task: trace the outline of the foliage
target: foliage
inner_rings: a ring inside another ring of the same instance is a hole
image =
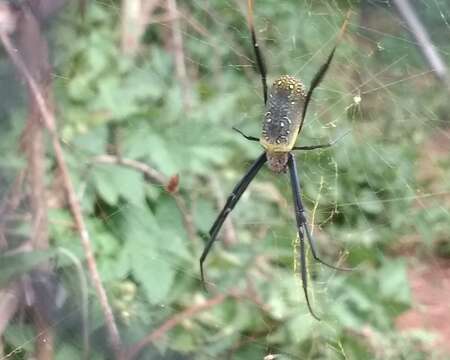
[[[217,203],[229,192],[261,149],[230,130],[235,124],[251,135],[258,135],[263,108],[258,75],[252,69],[252,52],[244,18],[236,2],[221,0],[216,2],[180,4],[180,11],[200,24],[206,33],[199,34],[183,21],[183,41],[189,79],[188,90],[177,79],[173,55],[164,45],[169,32],[166,24],[151,24],[144,36],[140,54],[135,57],[125,56],[118,45],[120,34],[120,8],[118,3],[90,2],[81,21],[60,21],[52,31],[56,63],[54,84],[61,134],[67,145],[65,152],[94,244],[97,263],[113,304],[122,337],[127,346],[138,341],[184,309],[203,303],[218,293],[236,292],[218,305],[185,320],[143,351],[141,358],[216,358],[261,359],[270,354],[279,354],[278,359],[429,359],[429,333],[407,334],[396,332],[394,320],[411,305],[407,276],[407,262],[395,250],[400,241],[418,233],[420,237],[419,255],[433,248],[433,239],[448,230],[448,214],[432,203],[417,205],[417,189],[425,193],[430,190],[415,177],[420,144],[439,124],[439,114],[446,105],[431,78],[410,79],[408,73],[420,73],[424,66],[415,47],[407,46],[408,59],[393,37],[380,37],[373,49],[358,43],[356,15],[337,53],[336,60],[314,99],[300,141],[305,144],[332,139],[350,130],[331,150],[297,154],[305,204],[323,257],[355,266],[353,273],[338,273],[310,262],[310,292],[324,321],[318,323],[308,314],[298,277],[293,273],[295,228],[287,178],[263,171],[233,212],[232,219],[238,241],[228,246],[218,240],[205,265],[213,293],[204,293],[199,282],[198,259],[204,244],[202,239],[218,212]],[[283,1],[277,7],[269,0],[257,2],[255,13],[256,28],[268,63],[270,82],[280,73],[301,74],[307,85],[332,45],[346,9],[338,9],[335,2]],[[91,163],[95,156],[108,153],[112,132],[117,132],[120,156],[150,165],[168,177],[180,174],[180,193],[192,211],[196,232],[191,240],[174,199],[163,187],[150,183],[139,172],[122,166]],[[72,323],[81,326],[76,317],[81,308],[79,283],[67,279],[67,291],[72,295],[69,314],[54,322],[58,340],[57,359],[80,359],[82,340],[67,330]],[[84,260],[68,211],[62,208],[50,211],[51,238],[54,246],[66,248]],[[93,358],[107,358],[102,315],[92,293],[90,332]],[[29,341],[34,335],[30,325],[12,325],[5,334],[7,349],[29,350]],[[61,275],[66,277],[74,265],[62,262],[58,264]],[[77,18],[75,7],[64,10],[63,20]],[[12,121],[4,140],[17,133],[17,125]],[[30,269],[28,259],[16,276]],[[182,102],[188,91],[192,103]],[[397,83],[386,91],[376,90]],[[51,151],[47,161],[54,162]]]

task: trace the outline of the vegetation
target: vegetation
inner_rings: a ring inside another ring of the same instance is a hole
[[[75,3],[65,8],[46,34],[51,44],[54,67],[52,78],[60,140],[95,253],[95,260],[127,354],[140,359],[262,359],[273,353],[279,359],[431,359],[440,356],[432,347],[433,334],[425,329],[401,333],[395,325],[396,318],[412,305],[407,269],[448,253],[449,205],[441,194],[448,194],[449,159],[430,160],[435,134],[447,134],[448,93],[434,77],[395,14],[386,8],[371,8],[371,19],[359,19],[359,5],[353,2],[303,1],[256,1],[255,24],[268,67],[269,82],[281,74],[294,74],[307,84],[331,48],[347,9],[353,10],[350,25],[323,84],[316,92],[299,142],[303,145],[328,141],[351,131],[330,149],[297,154],[305,207],[322,255],[328,262],[356,267],[353,272],[335,272],[309,259],[310,293],[322,321],[315,321],[308,312],[297,273],[296,230],[288,178],[263,170],[240,201],[205,263],[209,292],[200,287],[198,261],[208,231],[230,191],[261,151],[259,144],[246,141],[232,130],[232,125],[258,137],[264,108],[242,3],[227,0],[207,1],[179,2],[177,19],[183,48],[177,47],[177,30],[170,12],[157,8],[136,49],[120,46],[125,11],[119,2],[88,2],[82,18]],[[49,258],[58,273],[52,282],[65,289],[66,302],[50,310],[55,359],[80,359],[84,351],[84,329],[87,325],[91,359],[111,359],[118,355],[110,351],[104,313],[88,270],[85,251],[61,189],[61,181],[53,148],[48,140],[45,162],[50,248],[29,255],[2,255],[0,284],[3,288]],[[26,103],[17,99],[22,90],[18,85],[14,100],[8,95],[9,106],[3,112],[0,171],[3,184],[0,193],[5,200],[22,168],[29,166],[16,145],[25,125]],[[2,337],[6,359],[27,359],[39,335],[32,321],[23,316],[13,318]],[[442,53],[447,54],[449,26],[440,20],[442,11],[426,9],[421,14]],[[31,236],[29,219],[25,216],[8,227],[9,251]],[[3,56],[2,72],[12,72],[9,57]],[[382,18],[375,27],[367,22]]]

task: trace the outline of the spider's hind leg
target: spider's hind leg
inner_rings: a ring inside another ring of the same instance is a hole
[[[307,284],[308,278],[306,265],[305,246],[304,235],[303,230],[305,221],[304,220],[303,209],[301,201],[299,179],[296,167],[295,160],[294,156],[289,152],[288,159],[288,167],[290,175],[291,184],[293,195],[295,211],[295,214],[298,230],[300,245],[300,274],[301,276],[303,289],[307,305],[310,313],[315,319],[320,320],[313,310],[309,300],[308,289]]]
[[[206,290],[205,282],[204,269],[203,264],[214,242],[216,241],[218,233],[222,226],[228,215],[233,209],[238,202],[240,198],[263,165],[267,160],[265,151],[252,165],[248,171],[234,188],[228,198],[225,205],[216,219],[209,232],[209,239],[206,244],[199,260],[201,280],[204,287]]]
[[[304,223],[303,228],[305,229],[307,240],[308,238],[308,242],[310,245],[311,251],[314,259],[324,265],[332,269],[342,271],[351,271],[354,269],[343,267],[338,267],[330,264],[321,259],[318,255],[317,252],[314,239],[311,235],[306,222],[306,219],[304,219]]]
[[[306,237],[311,249],[314,259],[324,265],[336,270],[340,270],[349,271],[349,268],[342,268],[331,265],[321,259],[318,255],[314,240],[309,231],[305,215],[305,211],[301,200],[300,183],[295,161],[295,156],[291,153],[289,153],[288,162],[288,167],[290,175],[291,185],[293,194],[295,213],[300,243],[300,269],[304,292],[308,308],[312,316],[317,319],[320,320],[313,311],[310,304],[307,288],[307,274],[304,238],[306,233]]]

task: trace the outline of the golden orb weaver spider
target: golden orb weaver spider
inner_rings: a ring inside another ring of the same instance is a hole
[[[304,209],[301,198],[300,184],[293,150],[310,150],[331,147],[338,139],[326,144],[306,146],[294,146],[297,138],[302,128],[307,109],[313,92],[322,81],[332,61],[336,49],[347,25],[348,15],[342,26],[336,42],[326,61],[321,66],[311,81],[310,89],[305,93],[305,88],[302,82],[289,75],[284,75],[275,80],[268,93],[265,63],[258,44],[253,23],[253,0],[247,0],[248,10],[248,23],[258,71],[261,77],[264,101],[266,110],[262,126],[262,134],[261,138],[246,135],[238,129],[232,128],[248,140],[259,142],[265,150],[251,166],[247,172],[234,188],[228,198],[225,205],[217,217],[209,232],[209,239],[200,258],[200,264],[201,282],[205,284],[204,268],[203,264],[225,220],[263,165],[267,162],[269,168],[277,174],[289,172],[294,202],[295,214],[300,243],[300,270],[304,294],[309,311],[314,318],[321,320],[313,311],[309,300],[307,285],[307,271],[305,261],[305,234],[315,260],[333,269],[347,271],[352,269],[336,267],[322,260],[318,255],[314,241],[308,228]]]

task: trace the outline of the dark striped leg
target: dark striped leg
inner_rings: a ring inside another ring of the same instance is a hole
[[[344,137],[350,133],[350,130],[347,131],[336,139],[330,142],[329,143],[316,145],[306,146],[293,147],[292,150],[312,150],[320,148],[327,148],[332,146],[342,139]],[[246,137],[241,131],[237,131],[239,132],[244,136]]]
[[[248,12],[248,24],[252,39],[252,43],[255,55],[258,71],[261,77],[263,89],[264,104],[268,103],[267,102],[267,89],[268,91],[267,82],[267,72],[264,59],[259,47],[256,36],[254,28],[253,17],[253,0],[247,0]]]
[[[252,136],[249,136],[244,133],[239,129],[235,127],[232,127],[233,130],[237,132],[241,135],[248,140],[253,141],[257,141],[258,143],[260,139]]]
[[[291,185],[293,193],[296,220],[299,234],[300,246],[301,275],[302,279],[304,292],[308,307],[313,317],[320,320],[312,310],[309,300],[307,289],[307,272],[305,260],[304,236],[306,232],[306,237],[311,249],[314,259],[324,265],[336,270],[349,271],[352,269],[346,268],[342,268],[334,266],[322,260],[318,255],[314,240],[311,235],[306,221],[305,212],[301,199],[300,179],[299,178],[296,166],[295,158],[293,154],[289,154],[288,165],[290,175]]]
[[[252,165],[245,175],[235,187],[229,196],[224,207],[216,219],[209,232],[209,239],[200,258],[200,270],[202,283],[205,287],[205,281],[203,264],[211,248],[217,237],[217,235],[228,215],[233,209],[248,186],[261,168],[267,160],[265,151]]]
[[[306,221],[302,207],[300,193],[299,179],[296,167],[294,156],[289,153],[288,164],[291,184],[293,195],[295,211],[295,215],[298,229],[300,245],[300,271],[304,293],[307,305],[310,312],[312,316],[318,320],[321,320],[315,313],[312,309],[309,299],[307,284],[308,278],[306,265],[305,246],[303,228],[306,228]]]

